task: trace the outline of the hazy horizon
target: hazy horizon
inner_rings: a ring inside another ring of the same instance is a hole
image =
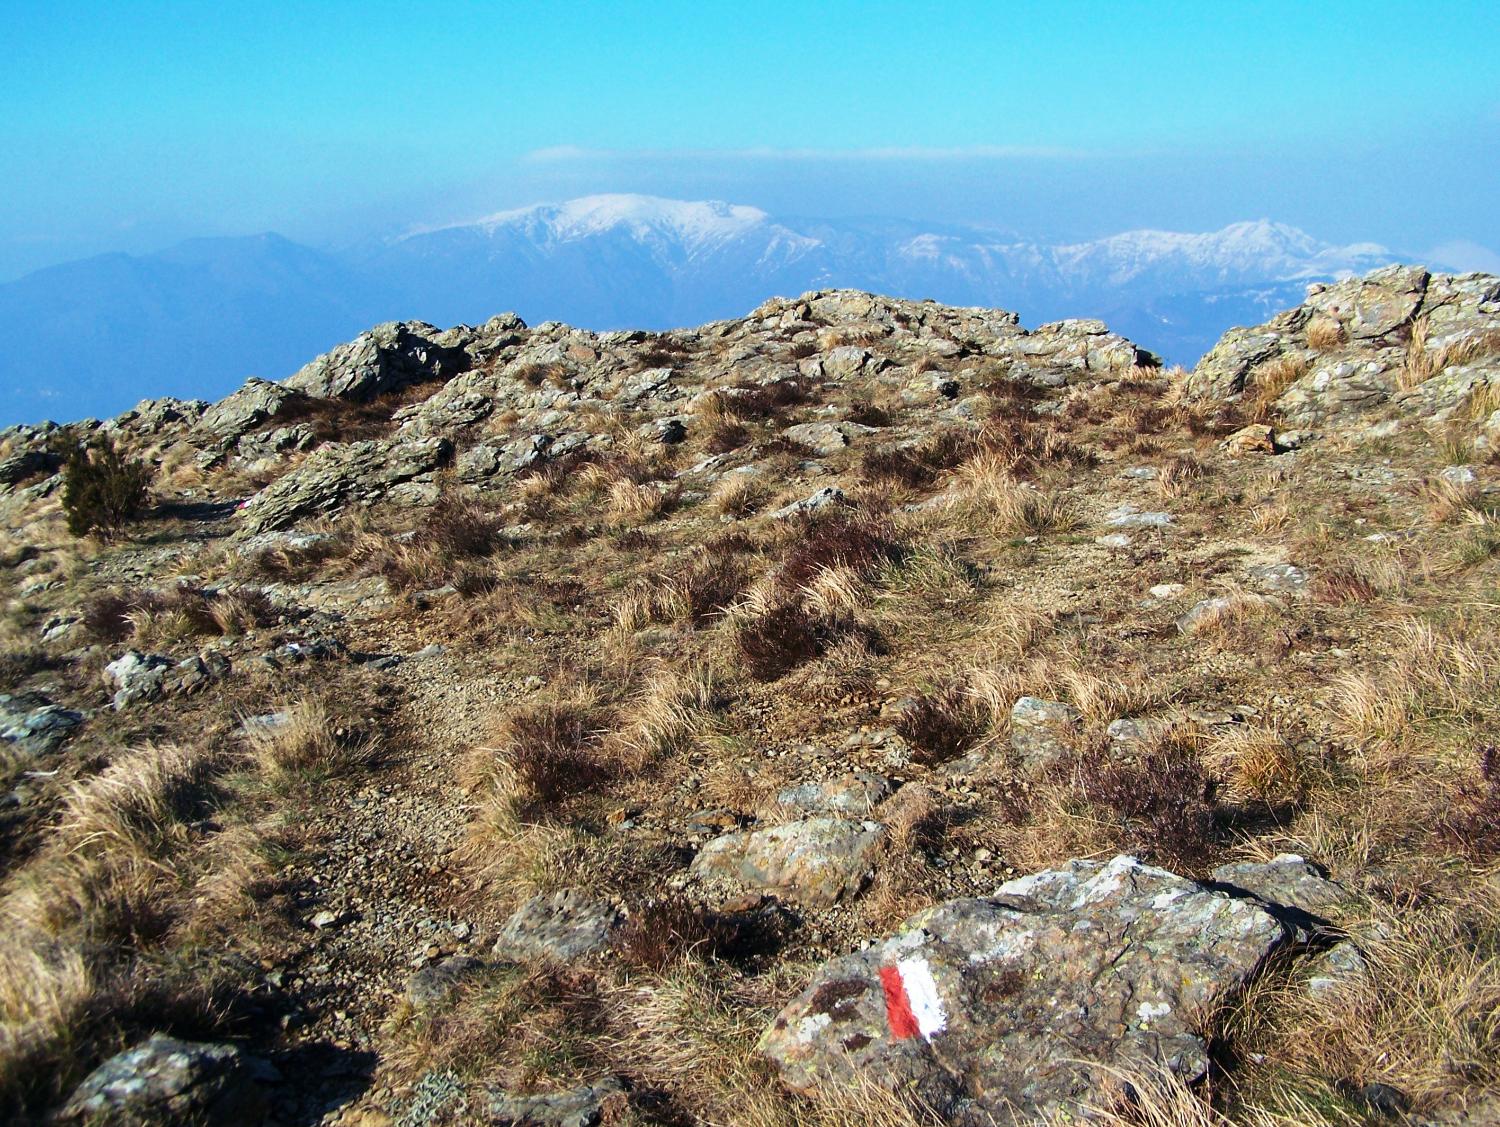
[[[976,13],[861,5],[762,5],[753,23],[729,5],[657,4],[646,18],[619,5],[380,8],[340,3],[215,12],[164,2],[117,7],[87,1],[64,10],[24,6],[11,21],[13,52],[1,80],[12,164],[0,213],[0,281],[102,252],[150,253],[189,238],[274,232],[321,249],[542,202],[612,191],[751,204],[774,214],[844,220],[862,216],[999,228],[1046,242],[1082,241],[1138,228],[1199,232],[1262,216],[1336,243],[1372,240],[1417,256],[1456,247],[1476,265],[1499,263],[1500,224],[1488,197],[1500,165],[1500,95],[1489,53],[1500,37],[1500,14],[1475,4],[1433,11],[1399,3],[1261,5],[1253,12],[1179,4],[1018,4]]]

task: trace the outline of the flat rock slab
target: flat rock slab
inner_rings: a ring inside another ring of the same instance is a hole
[[[878,823],[831,816],[818,816],[782,825],[725,835],[710,841],[693,861],[692,872],[702,879],[728,879],[760,891],[780,895],[808,906],[826,906],[857,894],[868,880],[877,848],[886,836],[885,828]]]
[[[782,790],[777,797],[777,804],[810,813],[830,813],[864,815],[889,796],[895,789],[888,778],[869,772],[855,772],[838,778],[799,784]]]
[[[1107,1102],[1116,1082],[1113,1072],[1164,1066],[1191,1083],[1208,1069],[1203,1027],[1217,1000],[1252,977],[1270,954],[1289,939],[1287,929],[1264,907],[1121,855],[1108,863],[1082,861],[1007,883],[992,898],[954,900],[917,914],[883,942],[827,963],[763,1034],[759,1046],[791,1087],[806,1092],[863,1078],[920,1099],[952,1123],[976,1127],[1078,1114],[1086,1104]]]
[[[251,1125],[263,1122],[267,1110],[266,1098],[254,1080],[255,1064],[234,1045],[189,1042],[158,1035],[105,1061],[81,1083],[58,1114],[57,1122],[95,1127],[176,1127],[180,1125],[220,1124]]]
[[[535,896],[516,910],[503,926],[492,951],[497,957],[517,961],[571,962],[601,950],[607,945],[612,931],[620,921],[619,913],[608,903],[576,889],[567,889],[555,893]]]
[[[17,696],[0,694],[0,742],[8,746],[17,755],[30,758],[55,750],[83,720],[82,713],[57,707],[41,694],[30,693]]]
[[[611,1078],[557,1093],[526,1095],[517,1095],[501,1091],[491,1091],[488,1102],[488,1111],[497,1127],[593,1127],[623,1111],[626,1104],[625,1090],[619,1081]]]
[[[408,1001],[417,1009],[430,1009],[446,1003],[455,993],[466,979],[471,977],[484,967],[480,960],[467,956],[452,956],[435,964],[416,971],[407,980],[405,990]]]
[[[1268,863],[1229,863],[1215,869],[1212,875],[1215,882],[1248,892],[1275,906],[1293,909],[1320,917],[1352,902],[1354,896],[1342,885],[1329,879],[1322,867],[1297,854],[1279,854]]]
[[[1081,714],[1068,704],[1024,695],[1017,699],[1011,710],[1011,743],[1026,769],[1037,770],[1055,762],[1070,752],[1077,742]]]

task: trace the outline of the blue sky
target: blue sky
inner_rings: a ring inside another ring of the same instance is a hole
[[[0,2],[9,48],[0,75],[6,170],[0,189],[0,277],[102,250],[148,250],[185,237],[275,230],[312,243],[338,244],[379,232],[600,190],[734,199],[792,215],[881,215],[990,224],[1041,237],[1087,237],[1141,225],[1200,230],[1267,215],[1335,241],[1370,238],[1414,252],[1457,240],[1500,249],[1500,219],[1492,202],[1500,159],[1500,6],[1487,3],[1291,3],[693,4],[263,3],[226,4]]]

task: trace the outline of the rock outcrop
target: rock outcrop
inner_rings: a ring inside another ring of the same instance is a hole
[[[790,1085],[807,1091],[859,1077],[919,1099],[952,1123],[970,1125],[1041,1121],[1108,1103],[1121,1075],[1164,1067],[1189,1082],[1202,1077],[1208,1066],[1206,1031],[1214,1005],[1248,981],[1290,934],[1270,908],[1253,898],[1231,896],[1122,855],[1107,863],[1081,861],[1003,884],[992,898],[951,901],[918,914],[893,935],[866,950],[829,961],[765,1032],[759,1045]]]
[[[1313,285],[1304,303],[1257,327],[1231,329],[1197,366],[1190,381],[1194,393],[1208,399],[1227,399],[1256,389],[1273,402],[1286,426],[1307,427],[1389,405],[1404,413],[1440,420],[1471,401],[1482,388],[1500,386],[1500,280],[1490,275],[1441,275],[1416,267],[1397,266],[1331,285]]]
[[[58,1122],[86,1127],[194,1127],[201,1124],[241,1124],[251,1127],[265,1119],[267,1100],[256,1081],[254,1064],[234,1045],[189,1042],[158,1035],[105,1061],[79,1085],[57,1116]]]

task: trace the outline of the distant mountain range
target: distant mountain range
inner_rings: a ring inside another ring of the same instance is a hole
[[[1331,246],[1291,226],[1265,221],[1238,223],[1207,235],[1138,230],[1080,244],[1050,245],[990,231],[894,220],[840,221],[777,218],[750,206],[630,195],[604,195],[498,213],[477,222],[424,230],[335,251],[313,249],[274,235],[192,240],[151,256],[111,254],[46,268],[0,286],[0,318],[8,339],[0,357],[0,423],[112,415],[149,396],[219,398],[251,375],[282,379],[316,354],[380,321],[417,318],[441,325],[477,321],[511,309],[530,322],[553,319],[593,328],[665,328],[742,315],[768,297],[834,286],[1016,310],[1026,325],[1073,316],[1096,317],[1169,360],[1190,364],[1231,325],[1261,323],[1272,311],[1299,303],[1306,282],[1367,271],[1402,257],[1374,243]]]

